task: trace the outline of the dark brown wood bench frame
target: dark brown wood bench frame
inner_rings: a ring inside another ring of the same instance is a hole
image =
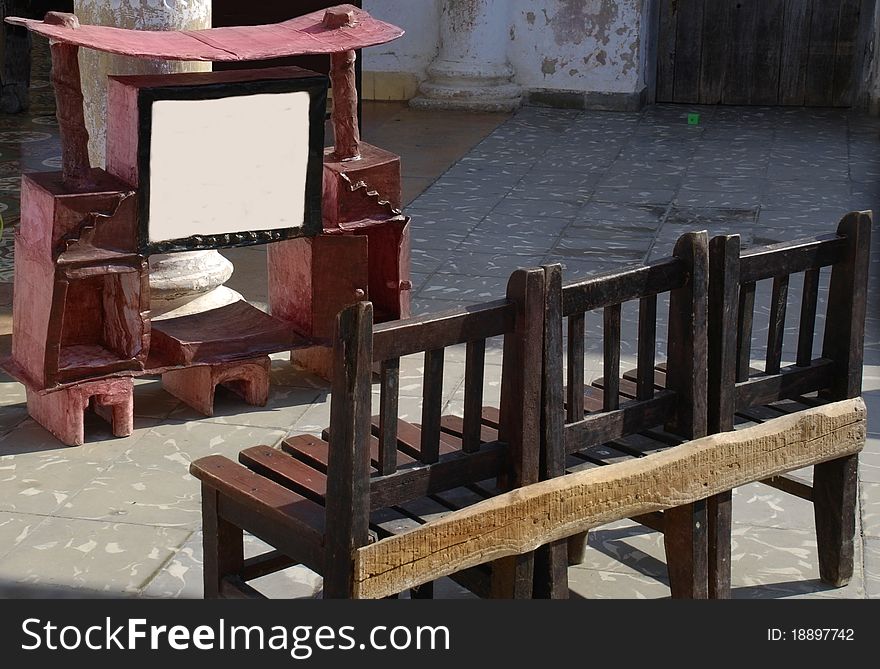
[[[710,270],[708,426],[711,433],[731,431],[739,415],[758,421],[757,408],[784,400],[799,400],[799,404],[776,405],[763,415],[772,417],[825,402],[857,397],[861,394],[864,330],[867,305],[867,284],[870,256],[871,212],[852,212],[842,219],[835,234],[741,251],[738,235],[714,237],[710,244]],[[857,453],[814,466],[812,483],[786,476],[775,476],[763,482],[814,503],[821,581],[837,586],[848,584],[853,572],[853,543],[857,495]],[[731,492],[710,499],[711,596],[730,596]],[[773,281],[765,370],[757,371],[750,368],[756,282],[769,279]],[[795,365],[781,366],[788,291],[791,276],[803,272],[804,277]],[[822,354],[817,359],[812,354],[821,272],[825,267],[831,269]],[[818,398],[803,397],[818,391]]]
[[[335,340],[330,429],[326,442],[307,436],[287,440],[282,451],[264,447],[242,451],[239,464],[217,455],[194,461],[190,471],[202,481],[206,597],[258,595],[246,581],[301,562],[324,577],[324,597],[358,597],[370,592],[370,583],[356,580],[353,560],[359,549],[384,538],[374,533],[376,513],[413,500],[497,478],[500,491],[534,483],[539,479],[541,436],[542,350],[545,316],[545,269],[515,271],[508,285],[508,299],[451,312],[373,326],[372,305],[363,302],[340,313]],[[480,594],[498,597],[531,597],[536,578],[533,553],[503,557],[484,569],[455,575]],[[424,351],[425,363],[421,425],[416,427],[398,422],[399,358]],[[457,423],[442,418],[443,348],[466,342],[464,417]],[[482,409],[483,377],[487,338],[504,335],[501,401],[497,412]],[[256,535],[277,549],[255,559],[243,559],[243,530]],[[414,571],[397,582],[401,590],[431,583],[431,573]],[[380,365],[380,414],[371,417],[372,369]],[[540,593],[559,594],[545,572],[537,580]],[[493,492],[480,487],[486,498]]]
[[[548,446],[544,451],[559,458],[548,465],[544,473],[546,477],[561,476],[568,468],[563,455],[584,454],[589,464],[605,464],[590,450],[641,432],[662,428],[674,437],[672,444],[706,435],[708,264],[707,237],[705,232],[686,234],[678,240],[672,257],[569,284],[562,288],[555,336],[548,336],[545,351],[545,406],[549,440],[563,444],[563,448]],[[708,596],[706,501],[701,500],[636,519],[664,533],[671,590],[674,597],[702,598]],[[621,307],[625,302],[639,300],[638,365],[635,375],[635,391],[630,398],[622,393],[620,367]],[[601,391],[584,383],[584,362],[585,313],[602,309],[604,325],[604,374],[599,384]],[[659,294],[670,294],[669,319],[668,372],[665,388],[655,388],[657,302]],[[563,387],[561,320],[567,319],[568,342],[566,380],[567,387]],[[586,536],[572,543],[573,562],[578,559]]]

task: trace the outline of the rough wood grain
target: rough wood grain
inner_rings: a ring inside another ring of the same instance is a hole
[[[357,597],[382,597],[493,559],[525,553],[547,543],[619,519],[688,504],[764,477],[856,453],[863,448],[866,432],[866,408],[861,398],[838,402],[788,416],[744,430],[701,438],[652,456],[577,473],[539,483],[482,502],[408,532],[358,549],[355,556],[354,592]]]
[[[360,302],[342,311],[338,316],[334,346],[334,362],[331,410],[332,431],[329,442],[326,516],[327,530],[325,538],[326,566],[324,573],[324,598],[350,597],[353,589],[351,566],[351,553],[369,542],[369,504],[371,387],[373,311],[370,302]]]

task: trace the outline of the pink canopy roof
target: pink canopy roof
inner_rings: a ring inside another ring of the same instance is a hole
[[[367,47],[389,42],[403,35],[404,31],[395,26],[373,18],[367,12],[350,5],[342,5],[338,8],[353,12],[355,18],[354,25],[331,29],[323,26],[324,10],[275,24],[253,26],[225,27],[201,30],[179,31],[143,31],[91,25],[84,25],[74,28],[15,17],[6,18],[7,22],[27,27],[30,31],[57,41],[121,55],[150,59],[200,61],[237,61],[258,60],[294,55],[327,54]]]

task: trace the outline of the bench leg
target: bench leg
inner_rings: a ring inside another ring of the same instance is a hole
[[[202,484],[203,545],[204,553],[203,563],[204,585],[204,598],[215,599],[222,597],[222,582],[225,577],[240,574],[244,564],[243,549],[243,530],[219,516],[219,494],[217,490]]]
[[[857,474],[858,466],[858,455],[852,455],[814,466],[813,498],[817,537],[820,578],[824,582],[836,587],[841,587],[849,583],[853,573],[855,520],[858,484]]]
[[[533,590],[533,597],[544,599],[567,599],[569,595],[568,580],[567,575],[569,560],[569,540],[563,539],[539,548],[535,554],[535,576]]]
[[[707,504],[705,500],[667,510],[664,514],[664,539],[672,598],[704,599],[708,597],[708,549]]]
[[[164,389],[206,417],[214,414],[214,403],[216,386],[221,385],[230,389],[251,405],[263,406],[268,402],[270,360],[267,355],[262,357],[243,361],[199,366],[169,371],[162,374],[162,381]]]
[[[731,595],[731,582],[732,490],[712,497],[708,501],[708,521],[709,591],[708,596],[713,599],[729,599]]]
[[[531,599],[533,590],[534,568],[534,553],[528,553],[523,555],[518,555],[502,558],[493,562],[491,568],[490,590],[489,592],[490,598],[511,599]]]
[[[586,550],[588,546],[588,532],[583,532],[567,538],[568,543],[567,556],[569,566],[577,565],[582,563],[586,556]]]

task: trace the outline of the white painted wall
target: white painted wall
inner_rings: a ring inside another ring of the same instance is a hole
[[[426,76],[426,68],[437,55],[439,47],[439,35],[440,5],[439,0],[363,0],[363,8],[375,17],[401,27],[406,31],[406,35],[391,43],[365,49],[363,53],[363,70],[374,72],[402,72],[414,74],[422,81]]]
[[[508,56],[516,72],[516,81],[527,90],[544,89],[596,92],[630,93],[641,89],[642,75],[639,33],[642,21],[642,0],[512,0],[515,7],[512,18]]]
[[[646,86],[646,62],[643,33],[648,34],[651,0],[509,0],[511,10],[496,28],[508,37],[507,57],[516,72],[515,81],[528,91],[543,90],[614,93],[637,93]],[[374,15],[404,28],[408,34],[401,40],[364,51],[364,67],[365,71],[404,72],[414,74],[421,80],[425,78],[425,70],[437,53],[439,45],[439,0],[364,0],[363,7]]]

